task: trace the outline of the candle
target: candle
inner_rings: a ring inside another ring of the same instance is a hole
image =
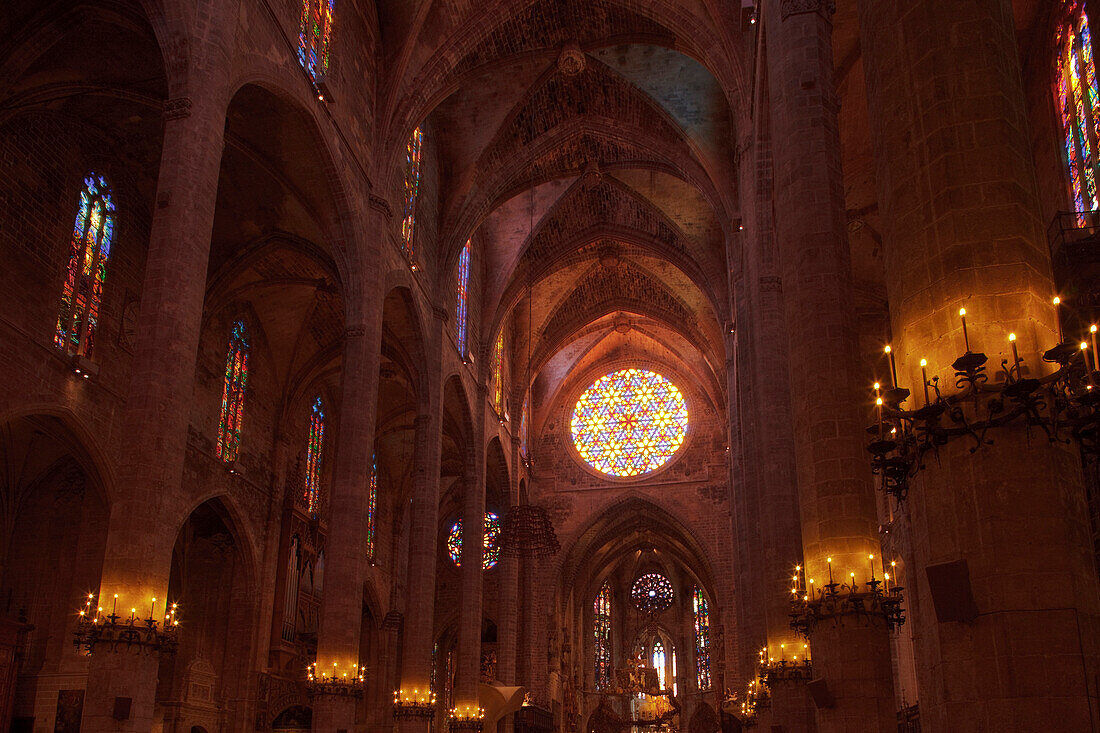
[[[1017,348],[1016,341],[1016,337],[1015,333],[1010,333],[1008,338],[1009,338],[1012,353],[1013,357],[1013,369],[1016,369],[1018,366],[1020,361]]]
[[[112,615],[116,615],[117,611],[117,605],[118,593],[114,594],[112,610]]]
[[[889,573],[884,573],[884,592],[889,592],[889,583],[890,577]]]
[[[964,343],[966,348],[966,353],[970,353],[970,350],[968,338],[968,334],[966,322],[966,312],[965,308],[960,308],[959,313],[962,323],[962,327],[964,339]]]
[[[880,396],[876,400],[877,411],[878,415],[878,426],[879,440],[881,441],[883,438],[883,419],[882,412],[883,400]]]
[[[874,559],[874,554],[869,554],[870,567],[871,571],[871,580],[874,581],[875,579],[873,559]]]
[[[834,583],[832,569],[831,565],[832,558],[828,556],[827,560],[830,584]]]
[[[920,362],[925,403],[926,407],[929,403],[928,380],[926,372],[927,360],[922,358]]]
[[[149,618],[152,619],[155,617],[155,607],[156,599],[157,598],[153,597],[151,603],[151,607],[150,614]]]
[[[1055,296],[1052,301],[1055,308],[1059,339],[1059,343],[1063,343],[1065,341],[1060,317],[1060,311],[1059,306],[1061,302],[1060,297]]]
[[[1086,351],[1088,347],[1087,343],[1082,341],[1079,346],[1083,361],[1084,361],[1090,387],[1095,386],[1094,381],[1094,377],[1091,363],[1087,356]]]
[[[895,358],[893,354],[891,346],[887,344],[884,349],[885,352],[888,357],[891,376],[892,380],[892,384],[894,388],[898,388],[898,382],[896,368]]]
[[[1097,332],[1098,328],[1096,324],[1092,324],[1090,327],[1090,332],[1093,354],[1093,363],[1094,371],[1100,371],[1100,353],[1097,349]]]
[[[814,579],[808,579],[809,589],[809,597],[812,601],[815,597],[813,585],[814,583]]]

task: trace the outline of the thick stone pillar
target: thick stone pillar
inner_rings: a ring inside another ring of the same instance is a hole
[[[783,291],[776,249],[774,218],[768,215],[774,187],[771,141],[766,130],[758,130],[752,145],[741,157],[742,188],[752,200],[744,209],[742,256],[744,297],[738,307],[738,344],[745,352],[749,367],[743,374],[740,394],[743,428],[748,428],[754,439],[746,443],[747,453],[756,470],[748,473],[749,483],[734,493],[750,492],[755,500],[758,562],[754,584],[763,591],[760,610],[764,616],[766,636],[747,648],[764,642],[776,654],[784,643],[788,649],[800,649],[804,642],[790,627],[791,580],[795,567],[802,562],[802,541],[793,437],[790,427],[792,418],[791,387],[783,366],[789,363],[787,340],[779,336],[785,332]],[[813,730],[814,714],[804,681],[786,681],[771,685],[772,707],[761,715],[761,725],[780,725],[789,732]],[[756,660],[758,648],[748,648],[750,656]]]
[[[497,627],[498,637],[497,680],[507,686],[517,685],[516,670],[519,617],[519,558],[512,555],[502,555],[498,567],[499,597],[498,606],[499,610]],[[522,462],[520,450],[520,441],[518,435],[511,440],[510,481],[507,505],[510,507],[519,504],[519,479]],[[509,715],[502,719],[501,733],[510,733],[513,729],[513,717]]]
[[[152,598],[157,598],[158,617],[163,615],[178,518],[169,514],[187,503],[181,484],[205,289],[207,265],[223,143],[225,107],[212,81],[202,96],[168,101],[155,212],[152,223],[130,383],[126,396],[124,432],[133,439],[122,442],[117,490],[112,503],[99,598],[107,613],[117,593],[119,614],[127,618],[132,607],[142,619],[148,615]],[[82,727],[87,733],[145,731],[151,729],[158,670],[158,654],[101,645],[95,648],[90,664]],[[116,697],[131,700],[128,718],[120,721],[114,718]]]
[[[425,346],[427,358],[424,383],[429,393],[420,401],[424,412],[415,419],[415,461],[407,586],[399,689],[411,698],[418,689],[421,695],[429,689],[432,663],[438,522],[442,429],[442,375],[440,343],[446,314],[436,309]],[[425,733],[430,729],[426,719],[402,719],[397,726],[400,733]]]
[[[484,405],[486,405],[487,389],[480,386],[475,403],[480,409],[479,416],[474,418],[479,429],[475,429],[474,443],[467,464],[463,500],[460,605],[459,611],[457,647],[457,664],[454,691],[455,708],[461,711],[467,707],[476,711],[478,704],[478,687],[480,676],[483,580],[484,530],[486,462]]]
[[[782,0],[765,5],[764,21],[771,116],[771,139],[784,141],[773,149],[775,227],[786,329],[762,338],[787,336],[787,353],[803,546],[809,575],[820,583],[826,576],[826,558],[832,556],[837,574],[846,579],[850,570],[857,572],[857,581],[865,583],[868,554],[879,555],[875,504],[867,454],[863,445],[866,393],[858,391],[858,352],[842,183],[833,64],[832,32],[829,0]],[[817,711],[818,728],[823,731],[891,730],[896,726],[887,630],[883,622],[872,628],[861,627],[855,619],[845,618],[843,625],[830,621],[818,625],[811,637],[815,677],[824,681],[836,702]]]
[[[359,659],[363,606],[363,588],[368,562],[365,530],[369,512],[369,486],[372,468],[378,389],[382,320],[382,292],[378,268],[369,268],[358,276],[368,280],[358,289],[362,303],[349,309],[357,321],[345,330],[335,456],[327,510],[328,527],[325,550],[325,591],[321,605],[316,670],[318,674],[355,677],[359,664],[368,661]],[[318,733],[333,733],[340,729],[351,730],[355,723],[356,702],[353,697],[321,693],[314,696],[313,730]],[[379,225],[381,215],[372,211],[369,219]]]
[[[1016,332],[1018,349],[1032,377],[1049,371],[1038,355],[1058,340],[1048,249],[1039,215],[1034,168],[1011,2],[1007,0],[912,0],[903,4],[861,0],[859,10],[870,115],[875,140],[891,319],[901,380],[922,404],[919,360],[924,357],[947,395],[954,391],[951,362],[965,350],[958,308],[966,307],[970,349],[988,354],[990,374],[1009,353],[1007,333]],[[921,613],[914,616],[921,719],[924,730],[1095,730],[1100,724],[1097,702],[1097,579],[1087,525],[1079,457],[1074,447],[1054,444],[1017,424],[989,432],[992,443],[971,454],[969,442],[961,438],[944,446],[912,483],[907,505],[912,525],[913,561],[903,581],[919,597]],[[937,619],[928,572],[933,566],[965,559],[978,616],[967,623]]]

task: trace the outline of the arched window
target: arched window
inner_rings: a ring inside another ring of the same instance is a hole
[[[605,583],[596,597],[593,606],[594,619],[593,623],[594,639],[594,659],[595,685],[597,690],[608,690],[611,685],[611,588],[609,583]]]
[[[402,226],[402,245],[406,256],[411,258],[415,250],[413,238],[416,221],[416,207],[419,191],[421,176],[421,156],[423,140],[423,134],[419,125],[413,132],[407,144],[407,151],[404,184],[404,204]]]
[[[115,208],[110,187],[103,177],[93,172],[85,177],[79,197],[78,209],[72,234],[69,262],[63,287],[60,310],[55,332],[55,345],[69,353],[90,358],[113,235]]]
[[[373,558],[375,550],[376,530],[376,513],[378,492],[377,459],[376,453],[372,455],[372,463],[369,487],[368,508],[366,537],[367,541],[367,558]]]
[[[239,457],[244,400],[247,380],[249,345],[245,323],[238,319],[232,326],[229,342],[224,383],[223,398],[218,429],[217,454],[226,463],[234,461]]]
[[[456,308],[456,339],[459,355],[465,360],[468,347],[468,286],[470,262],[470,251],[471,243],[468,239],[460,254],[458,265],[458,274]]]
[[[697,684],[698,689],[703,690],[710,689],[711,685],[710,644],[710,627],[709,606],[706,598],[701,588],[695,587],[693,597],[695,644]]]
[[[503,417],[504,413],[503,359],[504,335],[502,328],[494,344],[491,359],[491,372],[493,404],[498,416]]]
[[[483,570],[491,569],[497,564],[500,558],[500,545],[499,541],[500,527],[499,517],[494,512],[488,512],[484,515],[483,534]],[[460,519],[453,524],[447,538],[447,547],[449,556],[456,567],[461,567],[462,545],[462,520]]]
[[[328,69],[331,36],[334,19],[334,10],[335,0],[302,0],[302,11],[300,23],[300,33],[298,54],[300,62],[314,81],[325,75]]]
[[[307,448],[305,486],[305,500],[309,513],[315,513],[319,510],[320,488],[325,421],[324,407],[322,399],[319,395],[314,401],[311,412]]]
[[[1100,147],[1100,96],[1098,92],[1090,31],[1083,0],[1071,0],[1066,3],[1065,18],[1058,30],[1058,70],[1057,103],[1062,119],[1064,134],[1064,147],[1069,173],[1071,194],[1076,212],[1100,209],[1100,198],[1097,191],[1097,180],[1100,161],[1097,154]]]
[[[666,655],[663,643],[658,638],[654,640],[652,648],[651,661],[651,666],[657,671],[658,683],[659,690],[666,690]]]
[[[519,431],[520,443],[520,453],[523,459],[527,459],[528,455],[529,431],[529,410],[530,396],[525,397],[521,414]]]

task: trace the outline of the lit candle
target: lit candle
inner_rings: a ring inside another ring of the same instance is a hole
[[[924,404],[928,405],[928,374],[927,369],[928,363],[928,359],[921,359],[921,384],[924,385]]]
[[[890,577],[889,573],[884,573],[884,592],[889,592],[889,583]]]
[[[966,353],[970,353],[970,350],[968,338],[968,334],[966,322],[966,308],[960,308],[959,313],[962,323],[962,328],[964,339],[964,343],[966,347]]]
[[[876,400],[876,404],[878,416],[878,424],[879,440],[883,440],[883,417],[882,413],[883,405],[883,399],[879,396]]]
[[[153,597],[151,602],[150,619],[153,619],[155,615],[155,607],[156,599],[157,598]]]
[[[112,615],[116,615],[117,611],[117,606],[118,594],[116,593],[113,598]]]
[[[884,350],[888,358],[893,387],[897,389],[898,384],[895,360],[891,347],[889,344],[885,346]]]
[[[831,565],[832,558],[828,556],[827,560],[830,584],[834,583],[832,569]]]
[[[809,579],[808,581],[809,597],[812,601],[815,597],[813,585],[814,583],[814,579]]]
[[[1061,302],[1060,297],[1056,296],[1052,300],[1056,314],[1056,319],[1059,337],[1059,343],[1063,343],[1065,341],[1060,316],[1060,311],[1059,306]]]
[[[1090,327],[1090,333],[1093,352],[1093,366],[1095,371],[1100,371],[1100,353],[1097,349],[1097,332],[1098,328],[1096,324],[1092,324]]]
[[[1088,345],[1087,343],[1082,341],[1079,346],[1083,361],[1084,361],[1090,387],[1091,386],[1095,386],[1094,381],[1094,377],[1092,368],[1092,364],[1088,358],[1086,352]]]
[[[1016,337],[1015,333],[1010,333],[1008,338],[1009,338],[1013,359],[1013,367],[1014,369],[1018,366],[1020,361],[1017,348],[1016,341]]]
[[[874,555],[869,553],[869,558],[871,574],[871,580],[873,581],[875,580],[874,567],[874,562],[873,564]]]

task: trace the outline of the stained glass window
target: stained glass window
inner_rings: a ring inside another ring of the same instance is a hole
[[[377,458],[376,454],[372,454],[372,464],[369,485],[368,508],[366,533],[367,547],[367,558],[373,558],[375,549],[376,531],[376,516],[377,508],[378,486]]]
[[[504,335],[502,329],[494,343],[491,362],[493,404],[496,411],[499,416],[503,416],[504,397],[503,378],[503,357]]]
[[[658,686],[660,690],[666,690],[666,655],[663,643],[658,637],[653,643],[651,659],[651,666],[657,671],[658,681]]]
[[[593,624],[594,636],[594,657],[595,685],[597,690],[606,690],[610,688],[611,682],[611,667],[612,663],[611,652],[611,588],[609,583],[605,583],[596,597],[593,606],[594,620]]]
[[[500,532],[500,521],[496,513],[488,512],[484,515],[483,534],[483,570],[492,569],[499,562],[500,556],[499,536]],[[462,520],[458,520],[452,526],[447,539],[447,547],[449,556],[456,566],[461,566],[462,540]]]
[[[1062,119],[1064,134],[1064,148],[1069,172],[1071,193],[1076,212],[1100,209],[1100,198],[1097,191],[1098,151],[1100,147],[1100,96],[1098,92],[1090,31],[1083,0],[1072,0],[1066,3],[1066,17],[1058,31],[1058,78],[1057,103]]]
[[[460,356],[464,359],[467,355],[468,321],[468,304],[467,299],[470,262],[470,251],[471,243],[468,239],[460,254],[458,266],[458,276],[456,306],[456,340]]]
[[[710,625],[709,606],[706,598],[701,588],[697,587],[694,590],[693,601],[697,686],[701,691],[711,688],[710,665]]]
[[[334,20],[334,10],[335,0],[302,0],[302,7],[298,55],[300,62],[312,79],[316,80],[327,72],[329,63],[329,55],[332,29]]]
[[[320,487],[323,445],[325,426],[325,417],[322,399],[318,396],[312,405],[307,447],[305,486],[305,499],[308,509],[311,513],[315,513],[319,510]]]
[[[525,399],[521,414],[519,431],[520,443],[520,451],[521,455],[525,460],[528,456],[529,428],[529,405],[530,399],[528,395]]]
[[[671,582],[663,575],[659,573],[648,573],[638,577],[631,589],[631,598],[638,609],[648,613],[658,613],[664,611],[672,604],[674,593]]]
[[[598,471],[612,476],[629,477],[651,472],[666,463],[684,442],[688,423],[688,413],[684,397],[679,389],[663,376],[650,371],[633,368],[612,373],[600,378],[582,394],[576,405],[572,416],[571,427],[574,444],[582,459]]]
[[[247,380],[249,344],[246,326],[241,319],[233,324],[229,340],[222,404],[218,432],[217,455],[226,462],[236,461],[239,456],[244,400]]]
[[[413,240],[416,218],[416,207],[419,191],[421,176],[421,155],[423,140],[423,134],[421,128],[417,127],[413,132],[407,144],[407,150],[404,186],[404,205],[402,225],[402,244],[406,256],[411,257],[415,251]]]
[[[91,172],[83,181],[70,247],[70,258],[64,281],[58,320],[55,330],[55,345],[71,354],[78,354],[90,358],[113,235],[115,210],[111,189],[103,177]]]

